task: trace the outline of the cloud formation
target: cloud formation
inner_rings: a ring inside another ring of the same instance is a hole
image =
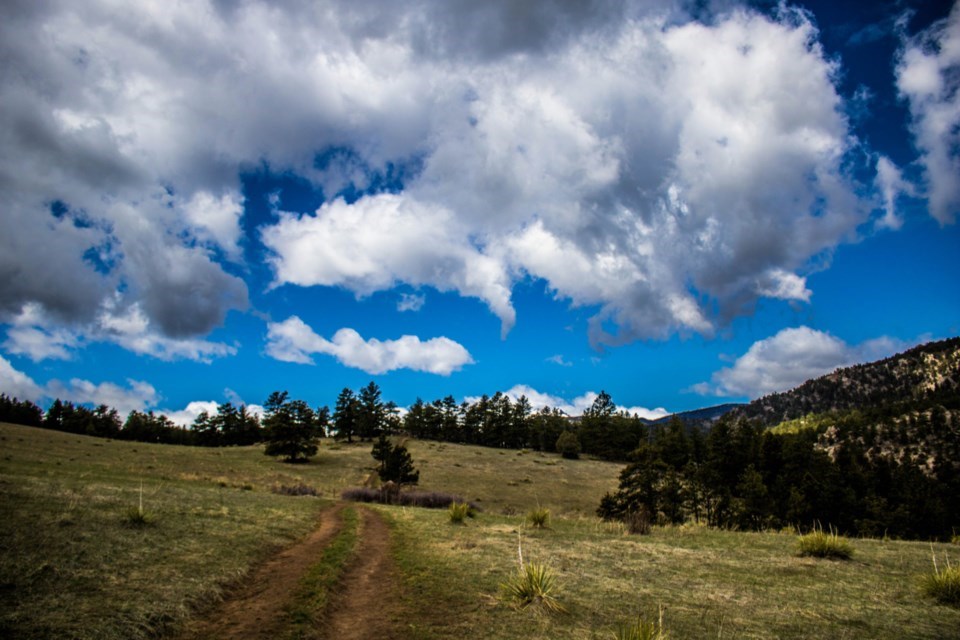
[[[75,378],[65,383],[55,379],[42,386],[38,384],[29,376],[13,367],[9,361],[0,356],[0,389],[9,396],[38,403],[49,401],[57,398],[75,403],[96,405],[105,404],[117,410],[123,418],[132,410],[144,411],[156,405],[158,394],[155,388],[147,382],[129,379],[126,387],[109,382],[95,383],[87,380]]]
[[[312,354],[331,355],[346,366],[359,369],[371,374],[380,374],[399,369],[408,369],[446,376],[473,362],[469,352],[460,344],[443,336],[422,341],[419,337],[407,335],[395,340],[364,339],[354,329],[346,328],[339,329],[330,341],[318,335],[297,316],[292,316],[285,321],[268,325],[266,354],[278,360],[304,364],[312,364]]]
[[[701,383],[692,388],[695,392],[726,397],[746,397],[752,400],[771,393],[789,390],[808,380],[830,373],[838,368],[885,358],[917,344],[884,337],[867,341],[856,346],[852,346],[830,334],[803,326],[781,330],[776,335],[756,342],[730,366],[714,373],[710,383]]]
[[[907,100],[912,118],[912,130],[922,154],[920,160],[926,172],[930,213],[943,224],[955,222],[960,208],[960,3],[955,3],[948,17],[906,41],[896,68],[897,86],[901,94]]]
[[[581,416],[585,410],[589,409],[598,396],[597,392],[589,391],[570,400],[539,391],[527,385],[518,384],[503,393],[514,401],[522,397],[526,397],[532,408],[536,411],[546,407],[559,409],[569,416]],[[650,409],[643,407],[618,407],[618,410],[650,420],[655,420],[671,414],[663,408]],[[469,402],[474,402],[479,399],[473,397],[465,399]]]
[[[9,323],[32,304],[42,310],[50,338],[61,328],[87,336],[109,304],[114,316],[141,315],[155,340],[117,340],[138,352],[206,359],[230,350],[199,341],[249,302],[244,246],[263,240],[275,286],[338,286],[363,296],[402,284],[451,291],[483,301],[508,332],[516,320],[511,290],[521,278],[542,278],[557,297],[595,310],[590,339],[598,346],[689,331],[707,334],[763,297],[809,301],[804,275],[811,258],[852,238],[870,210],[844,166],[856,145],[836,86],[839,64],[825,57],[808,14],[784,6],[772,17],[737,8],[713,12],[706,24],[692,20],[683,2],[413,0],[408,2],[293,1],[281,9],[269,2],[134,3],[119,12],[110,0],[89,0],[81,13],[67,0],[10,3],[0,26],[0,166],[0,322]],[[957,199],[955,9],[949,21],[906,45],[898,71],[929,177],[931,212],[944,223],[954,219]],[[322,189],[328,202],[309,214],[283,212],[258,235],[245,236],[239,174],[260,167],[306,179]],[[42,337],[21,329],[13,342],[40,358]],[[71,347],[47,339],[47,357],[61,357]],[[888,172],[876,188],[896,186]],[[391,171],[403,178],[383,186]]]
[[[741,10],[725,14],[709,26],[693,22],[669,23],[665,14],[644,13],[619,25],[605,24],[601,40],[587,27],[542,57],[481,56],[439,61],[411,45],[403,26],[393,35],[397,58],[411,61],[386,80],[365,56],[354,59],[373,92],[400,85],[425,98],[414,107],[423,136],[400,157],[418,157],[419,171],[400,192],[327,203],[311,215],[285,214],[263,233],[278,284],[343,286],[362,296],[403,283],[454,291],[484,301],[509,331],[515,316],[510,294],[514,282],[525,275],[544,279],[555,294],[577,306],[597,307],[590,338],[597,345],[668,335],[677,330],[711,334],[717,323],[742,311],[760,296],[806,301],[811,296],[800,273],[811,257],[851,237],[867,214],[841,168],[852,141],[833,80],[838,70],[821,52],[815,29],[803,13],[784,9],[780,21]]]

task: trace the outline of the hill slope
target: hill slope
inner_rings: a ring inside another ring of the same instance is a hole
[[[894,413],[903,414],[925,405],[946,404],[948,408],[954,407],[960,397],[960,337],[922,345],[880,361],[839,369],[832,373],[806,382],[792,390],[768,395],[736,409],[732,413],[748,418],[760,420],[765,426],[772,426],[811,414],[889,407]]]

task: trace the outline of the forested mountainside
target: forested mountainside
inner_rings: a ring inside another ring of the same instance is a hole
[[[699,409],[676,413],[651,421],[647,421],[649,424],[658,425],[666,424],[675,418],[680,420],[690,429],[708,430],[719,418],[733,410],[743,406],[743,404],[733,403],[728,403]]]
[[[641,513],[657,520],[681,523],[693,518],[720,527],[760,528],[789,526],[808,527],[819,521],[856,535],[949,540],[960,527],[960,338],[923,345],[882,361],[846,368],[805,383],[790,392],[773,394],[724,413],[704,430],[685,428],[677,421],[650,426],[649,438],[630,454],[631,463],[621,472],[619,491],[605,496],[597,512],[604,518],[623,519]]]
[[[883,360],[848,367],[806,382],[793,390],[768,395],[731,411],[734,415],[758,420],[768,427],[808,415],[888,407],[895,413],[907,413],[936,405],[955,407],[960,396],[960,337],[924,344]]]

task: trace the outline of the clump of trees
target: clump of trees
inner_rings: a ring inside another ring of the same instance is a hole
[[[381,434],[373,446],[371,453],[372,457],[378,462],[377,472],[382,483],[392,482],[398,485],[411,484],[417,484],[419,480],[419,472],[414,466],[412,456],[404,445],[400,444],[393,445],[385,434]]]
[[[756,529],[796,526],[807,528],[818,522],[850,534],[872,536],[888,535],[905,538],[947,538],[960,523],[960,462],[956,456],[959,415],[935,410],[917,413],[907,420],[880,419],[879,413],[856,412],[835,416],[830,427],[783,432],[772,431],[756,422],[737,416],[722,417],[708,433],[687,430],[679,420],[651,428],[649,435],[630,455],[631,462],[621,471],[618,490],[603,497],[596,513],[606,519],[627,520],[633,513],[646,512],[661,523],[680,523],[691,519],[726,528]],[[941,449],[922,463],[895,455],[896,446],[919,437],[930,447],[941,441]],[[940,441],[922,435],[935,432],[956,434]]]
[[[328,419],[328,410],[324,407],[314,412],[304,400],[290,400],[287,391],[274,391],[268,398],[264,406],[263,434],[266,445],[264,453],[271,456],[282,457],[286,463],[303,463],[318,452],[318,439],[325,436]]]

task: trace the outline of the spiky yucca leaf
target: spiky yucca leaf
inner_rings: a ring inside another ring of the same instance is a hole
[[[555,597],[555,577],[553,571],[545,565],[538,563],[527,563],[518,570],[511,579],[501,585],[505,598],[522,608],[534,605],[556,612],[565,612],[566,610]]]

